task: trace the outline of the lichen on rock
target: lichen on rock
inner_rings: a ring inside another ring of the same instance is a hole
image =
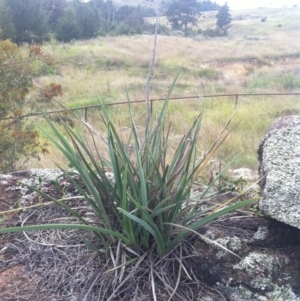
[[[300,116],[285,116],[278,119],[273,125],[270,130],[262,140],[258,150],[260,165],[260,175],[265,179],[261,182],[262,190],[262,199],[260,202],[260,209],[264,214],[284,223],[300,228]]]

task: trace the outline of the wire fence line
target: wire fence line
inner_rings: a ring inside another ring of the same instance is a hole
[[[230,97],[235,97],[235,108],[238,105],[239,97],[252,96],[300,96],[300,92],[295,93],[252,93],[230,94],[226,94],[204,95],[184,96],[174,97],[170,97],[169,100],[197,99],[202,98],[207,98]],[[95,105],[85,106],[73,108],[68,108],[59,110],[43,112],[46,114],[53,114],[64,113],[69,111],[73,111],[84,110],[84,118],[86,122],[88,119],[88,110],[91,109],[98,108],[103,106],[103,104],[99,104]],[[18,116],[18,118],[13,117],[9,117],[0,119],[1,121],[14,119],[14,122],[21,119],[31,117],[38,116],[42,116],[42,113],[29,113],[25,115]],[[117,102],[104,104],[106,107],[118,105],[123,105],[128,104],[127,100],[122,102]],[[149,100],[151,104],[151,109],[152,111],[153,102],[159,101],[163,101],[167,98],[154,98]],[[146,103],[145,99],[141,100],[130,101],[130,104],[137,103]]]

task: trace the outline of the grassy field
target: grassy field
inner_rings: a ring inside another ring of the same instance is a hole
[[[199,140],[199,152],[205,152],[220,132],[235,109],[235,97],[209,98],[201,99],[202,94],[269,93],[300,92],[300,8],[284,9],[262,9],[233,12],[233,24],[229,30],[229,36],[224,38],[206,38],[199,36],[190,38],[159,35],[156,53],[156,60],[151,87],[151,98],[161,98],[166,96],[174,77],[181,66],[183,67],[172,96],[184,96],[199,95],[199,99],[194,100],[186,99],[170,102],[168,119],[172,124],[173,132],[172,136],[174,144],[185,133],[204,102],[204,116],[201,136]],[[105,103],[113,103],[127,100],[127,91],[131,101],[145,99],[145,86],[153,46],[153,36],[144,35],[125,37],[101,37],[96,39],[62,44],[53,41],[44,45],[45,51],[56,59],[56,66],[46,70],[43,76],[35,78],[34,83],[37,88],[54,82],[62,85],[64,94],[60,101],[69,108],[98,104],[100,100]],[[218,153],[218,159],[225,161],[232,155],[241,152],[239,159],[234,163],[234,167],[248,167],[256,169],[257,165],[256,152],[259,142],[275,119],[281,115],[300,112],[300,96],[247,96],[239,98],[234,122],[240,122]],[[63,163],[63,158],[51,147],[50,154],[42,155],[41,162],[29,161],[27,167],[54,167],[54,162]],[[110,108],[111,113],[121,130],[129,126],[126,106],[115,106]],[[104,127],[99,118],[99,111],[91,109],[88,113],[88,121],[96,128],[103,132]],[[145,118],[145,103],[133,106],[138,126],[144,127]],[[199,21],[199,27],[203,29],[213,27],[215,23],[214,13],[208,12]],[[161,103],[154,103],[154,114],[159,108]],[[266,22],[260,22],[263,17],[267,17]],[[78,114],[83,117],[83,111]]]

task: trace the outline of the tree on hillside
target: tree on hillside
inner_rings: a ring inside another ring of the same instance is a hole
[[[188,25],[195,25],[197,24],[198,4],[196,0],[177,0],[173,2],[172,2],[167,10],[165,14],[171,24],[173,29],[182,30],[183,30],[185,36],[187,35],[188,31]]]
[[[215,2],[213,2],[209,0],[205,0],[198,3],[198,12],[211,11],[215,11],[220,9],[222,7]]]
[[[76,18],[80,28],[81,32],[81,38],[84,39],[88,39],[96,36],[99,29],[99,25],[100,21],[99,16],[96,10],[94,10],[92,5],[88,2],[84,3],[85,2],[80,2],[75,5]]]
[[[117,11],[116,10],[115,20],[116,22],[121,23],[128,26],[130,28],[134,30],[134,28],[137,32],[141,33],[141,29],[143,24],[144,24],[144,18],[143,18],[140,6],[134,7],[126,5],[119,7]]]
[[[46,12],[48,24],[52,30],[55,27],[60,17],[61,18],[63,16],[64,12],[66,9],[68,4],[66,0],[42,0],[42,6],[45,12]]]
[[[104,7],[104,0],[91,0],[89,1],[95,9],[100,9]]]
[[[6,3],[6,0],[0,0],[0,24],[1,34],[1,38],[5,40],[5,39],[9,39],[14,40],[15,38],[16,32],[15,27],[12,21],[12,17],[11,12],[9,8]]]
[[[227,1],[219,10],[218,14],[216,15],[217,21],[217,27],[222,30],[226,29],[227,26],[232,22],[232,18],[230,12],[229,5],[228,7]]]
[[[63,16],[59,19],[57,24],[55,28],[55,34],[57,39],[64,42],[68,42],[72,40],[73,39],[79,39],[81,38],[82,30],[78,21],[76,17],[76,13],[75,13],[73,8],[69,7],[65,12]]]
[[[113,2],[114,1],[108,0],[104,3],[104,10],[103,10],[105,18],[108,22],[114,22],[115,16],[115,14],[117,9]]]
[[[34,0],[7,0],[6,2],[11,12],[12,20],[14,24],[16,31],[16,37],[15,41],[19,44],[23,42],[29,42],[27,43],[36,42],[41,42],[43,35],[48,31],[47,24],[47,18],[45,12],[42,7],[42,2]]]

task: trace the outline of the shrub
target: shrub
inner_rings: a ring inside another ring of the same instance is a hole
[[[130,35],[141,34],[142,32],[142,27],[135,27],[128,25],[124,23],[119,23],[121,24],[116,24],[114,28],[110,33],[110,34],[114,36],[123,35],[132,36]]]
[[[254,74],[248,86],[251,89],[264,89],[269,87],[272,83],[273,79],[271,75],[269,73],[260,71],[262,72],[254,73]]]
[[[281,77],[283,88],[287,90],[292,91],[300,88],[300,73],[297,74],[296,72],[288,72],[284,74]]]
[[[198,76],[203,78],[212,79],[210,80],[214,79],[217,79],[219,75],[217,70],[209,68],[204,68],[200,69],[197,73]]]
[[[14,171],[18,165],[18,161],[21,156],[25,156],[34,155],[37,143],[38,132],[33,129],[32,125],[22,121],[20,117],[24,111],[24,107],[26,104],[26,97],[32,86],[32,81],[33,71],[31,63],[29,59],[29,53],[26,58],[21,55],[17,46],[9,41],[0,41],[0,79],[1,83],[0,90],[0,170],[3,172]]]
[[[45,53],[40,45],[31,45],[30,47],[21,49],[15,44],[8,40],[0,41],[0,79],[1,83],[0,90],[0,172],[10,172],[21,167],[21,159],[27,160],[30,156],[38,158],[38,154],[40,147],[38,131],[34,128],[33,124],[22,117],[33,110],[33,99],[49,104],[52,98],[62,94],[61,86],[53,83],[48,87],[44,87],[43,93],[33,93],[32,89],[33,87],[32,81],[35,76],[42,73],[45,68],[53,66],[54,60]],[[49,93],[44,95],[45,90]],[[29,99],[29,92],[31,97]]]
[[[210,29],[210,28],[203,31],[202,32],[203,35],[207,37],[219,37],[228,36],[228,29],[229,28],[226,27],[222,28]]]

